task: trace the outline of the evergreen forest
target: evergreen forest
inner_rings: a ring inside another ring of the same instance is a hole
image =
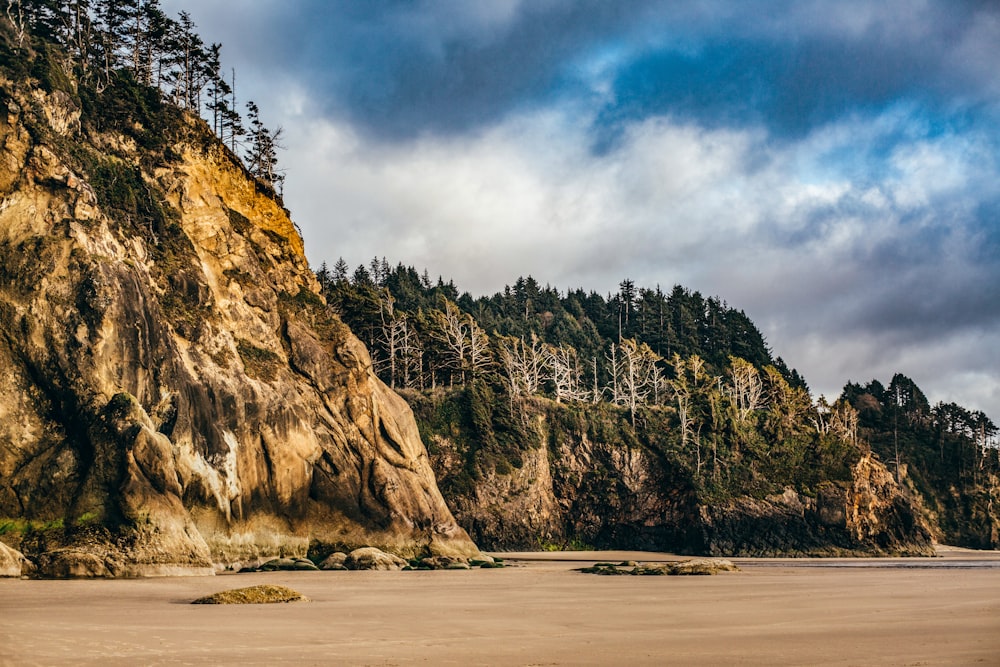
[[[376,258],[352,271],[341,258],[332,269],[323,264],[316,273],[328,303],[368,346],[376,373],[411,402],[429,448],[442,437],[457,438],[465,458],[460,471],[439,481],[445,494],[469,494],[488,473],[511,471],[521,464],[526,443],[539,441],[535,417],[543,413],[550,424],[565,423],[620,446],[649,449],[682,469],[703,502],[724,502],[740,496],[763,498],[790,489],[812,498],[824,484],[850,481],[852,465],[870,454],[883,461],[899,482],[936,514],[943,541],[981,547],[998,544],[993,499],[1000,470],[997,427],[985,414],[942,402],[932,407],[913,381],[898,373],[887,387],[875,380],[863,386],[850,381],[837,398],[813,397],[804,378],[775,355],[749,316],[718,299],[676,285],[669,290],[641,287],[622,279],[617,292],[605,295],[581,289],[560,290],[523,276],[494,296],[473,297],[442,277],[432,281],[428,272]]]

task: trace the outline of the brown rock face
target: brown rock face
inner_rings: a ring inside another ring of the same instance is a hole
[[[635,549],[720,556],[845,555],[932,555],[930,535],[908,499],[883,465],[870,456],[862,456],[851,469],[851,481],[824,482],[812,498],[790,489],[764,498],[738,495],[723,499],[700,496],[691,470],[639,442],[630,443],[605,415],[595,414],[593,420],[557,418],[567,411],[551,403],[528,412],[537,427],[529,430],[513,465],[480,465],[477,477],[462,479],[465,467],[461,434],[435,433],[429,441],[434,468],[459,521],[482,547],[491,550],[591,547],[602,549]],[[417,413],[425,409],[414,396]]]
[[[89,128],[67,94],[28,94],[9,80],[0,83],[0,385],[0,518],[18,518],[43,529],[8,532],[3,538],[53,574],[124,575],[176,572],[178,567],[207,572],[215,565],[281,553],[304,554],[311,544],[351,547],[372,544],[401,553],[478,553],[442,500],[408,406],[373,375],[367,350],[323,304],[295,229],[281,205],[194,119],[186,119],[165,151],[149,156],[129,138]]]
[[[465,451],[456,433],[436,433],[429,442],[436,474],[461,525],[487,550],[524,550],[558,548],[578,548],[699,551],[691,545],[700,539],[697,494],[688,476],[649,449],[606,440],[590,429],[586,419],[557,420],[561,408],[552,405],[529,412],[534,427],[524,430],[524,440],[512,465],[481,466],[476,477],[463,480]],[[595,415],[598,421],[607,415]]]
[[[703,550],[710,553],[749,556],[804,555],[821,556],[856,555],[887,555],[930,556],[934,555],[930,532],[918,515],[917,509],[904,494],[884,465],[867,454],[852,467],[851,483],[826,482],[821,485],[815,498],[804,497],[790,489],[783,494],[761,499],[741,498],[727,504],[702,508]]]

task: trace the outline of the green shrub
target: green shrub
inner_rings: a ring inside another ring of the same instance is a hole
[[[264,381],[271,381],[275,379],[277,370],[281,364],[281,358],[272,351],[258,347],[243,339],[237,339],[237,350],[243,362],[248,376]]]

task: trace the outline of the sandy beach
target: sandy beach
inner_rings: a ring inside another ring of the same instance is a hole
[[[0,665],[154,664],[463,665],[1000,665],[1000,553],[943,549],[938,559],[817,560],[735,559],[742,572],[696,577],[601,577],[573,571],[598,560],[665,560],[677,558],[662,554],[622,553],[504,554],[510,567],[491,570],[414,572],[294,572],[132,580],[46,581],[0,580]],[[276,605],[208,606],[189,604],[197,596],[260,583],[281,584],[305,594],[311,601]]]

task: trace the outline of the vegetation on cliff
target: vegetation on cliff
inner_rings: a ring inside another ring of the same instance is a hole
[[[316,274],[329,301],[369,347],[380,375],[393,387],[421,389],[464,384],[474,378],[501,375],[514,392],[548,395],[557,399],[618,402],[648,390],[653,400],[660,376],[644,377],[642,385],[627,389],[616,383],[631,362],[651,371],[643,361],[700,358],[706,374],[721,375],[735,356],[761,368],[772,365],[793,388],[807,388],[797,372],[787,368],[780,358],[775,359],[760,332],[745,313],[730,307],[720,299],[676,286],[669,291],[638,287],[630,280],[622,280],[617,293],[605,296],[580,289],[561,291],[524,276],[491,297],[475,298],[439,278],[433,283],[428,274],[400,264],[391,269],[386,259],[374,259],[368,267],[360,266],[351,274],[342,259],[331,270],[324,264]],[[540,377],[539,366],[554,368]]]
[[[244,160],[237,157],[242,122],[218,69],[218,47],[202,48],[188,16],[167,20],[154,2],[13,2],[0,24],[0,367],[9,370],[0,426],[0,534],[24,550],[43,574],[105,576],[198,567],[246,558],[375,543],[404,553],[477,552],[439,494],[420,436],[462,524],[487,547],[590,545],[716,553],[920,553],[928,537],[896,481],[929,488],[948,483],[948,472],[905,476],[902,461],[923,461],[892,411],[895,481],[871,454],[870,439],[884,459],[885,408],[860,431],[861,413],[886,396],[870,385],[831,404],[813,401],[803,379],[773,354],[746,314],[683,287],[642,289],[625,279],[615,295],[542,287],[529,276],[493,297],[475,299],[442,280],[379,260],[348,275],[344,264],[310,273],[298,235],[281,204],[274,152],[280,134],[265,129],[253,104]],[[957,497],[994,475],[980,456]],[[991,495],[960,505],[969,517],[993,516]],[[951,425],[937,446],[964,446]],[[933,506],[943,516],[963,520],[952,505]],[[405,394],[418,418],[377,377]],[[981,427],[983,453],[996,432]],[[352,336],[340,318],[368,343],[371,354]]]
[[[109,576],[212,572],[212,566],[273,555],[304,555],[312,544],[377,545],[408,555],[479,553],[453,519],[438,490],[410,410],[371,373],[366,349],[325,305],[303,252],[301,240],[266,172],[254,167],[253,139],[244,162],[213,132],[200,91],[212,81],[198,75],[197,59],[179,61],[175,43],[151,41],[147,13],[156,2],[9,2],[0,23],[0,359],[5,388],[0,402],[0,538],[23,551],[40,576]],[[114,33],[109,17],[116,8],[126,11],[132,32]],[[193,44],[192,23],[183,19],[164,26]]]
[[[474,298],[439,278],[435,283],[411,268],[377,259],[349,274],[344,262],[317,272],[328,301],[369,344],[376,370],[386,382],[395,384],[414,409],[443,491],[464,527],[485,547],[521,548],[551,544],[755,553],[875,551],[918,551],[938,521],[957,523],[948,513],[921,514],[905,499],[911,482],[894,481],[877,460],[894,461],[880,436],[858,415],[863,406],[850,386],[838,400],[813,399],[803,378],[774,356],[751,319],[716,299],[676,286],[668,293],[622,281],[618,293],[606,296],[577,289],[563,292],[523,277],[493,297]],[[859,485],[878,486],[882,531],[860,536],[840,515],[857,510]],[[955,496],[981,521],[992,512],[986,488],[973,483]],[[958,440],[953,428],[940,439],[916,438],[957,453],[976,448]],[[995,430],[986,426],[979,451],[996,459]],[[544,451],[545,480],[539,488],[538,450]],[[481,507],[487,502],[504,519],[492,520]],[[657,498],[642,508],[635,495]],[[862,482],[859,470],[880,480]],[[502,494],[524,496],[515,502]]]
[[[385,381],[403,389],[444,390],[424,399],[407,391],[429,433],[455,431],[492,465],[517,464],[517,451],[528,439],[530,405],[545,405],[544,398],[567,407],[547,411],[548,420],[573,420],[596,436],[629,447],[642,443],[683,464],[703,494],[720,499],[745,494],[761,496],[792,486],[804,491],[824,480],[843,480],[866,448],[857,438],[855,413],[847,402],[813,405],[803,378],[773,356],[758,329],[745,314],[726,306],[721,300],[676,286],[669,294],[623,281],[619,293],[607,297],[577,289],[563,293],[524,277],[494,297],[474,299],[440,280],[435,284],[402,265],[393,270],[375,260],[370,271],[360,266],[352,278],[321,268],[317,275],[331,305],[369,344],[375,366]],[[475,475],[475,465],[469,460],[465,474]],[[631,428],[622,430],[623,417]],[[438,407],[428,411],[427,400]]]
[[[0,71],[13,81],[33,79],[44,92],[58,91],[70,95],[98,131],[117,131],[136,141],[152,160],[168,147],[178,128],[182,110],[204,117],[215,136],[236,155],[240,151],[248,171],[267,189],[280,191],[285,176],[278,166],[277,151],[280,147],[282,129],[270,130],[261,120],[259,107],[252,101],[246,102],[246,118],[239,112],[235,87],[235,71],[228,80],[221,66],[221,44],[204,44],[189,13],[181,12],[175,20],[163,12],[158,0],[10,0],[0,21]]]
[[[814,403],[801,376],[772,355],[759,331],[744,313],[679,286],[667,294],[658,289],[638,289],[627,279],[614,296],[541,287],[530,277],[492,297],[474,299],[439,279],[435,285],[412,269],[376,260],[348,276],[343,264],[317,272],[329,302],[371,345],[375,367],[386,382],[395,383],[415,412],[442,488],[464,527],[483,545],[495,548],[527,548],[555,544],[726,553],[920,552],[927,537],[894,486],[880,487],[882,509],[865,525],[883,524],[862,536],[847,515],[872,453],[857,431],[857,413],[847,401]]]
[[[1000,549],[1000,448],[997,441],[998,428],[983,411],[971,411],[952,402],[930,405],[925,395],[910,378],[896,373],[887,386],[875,379],[864,385],[851,382],[844,387],[843,395],[858,411],[860,433],[889,465],[899,481],[910,487],[921,499],[939,540],[945,543],[973,548]]]

